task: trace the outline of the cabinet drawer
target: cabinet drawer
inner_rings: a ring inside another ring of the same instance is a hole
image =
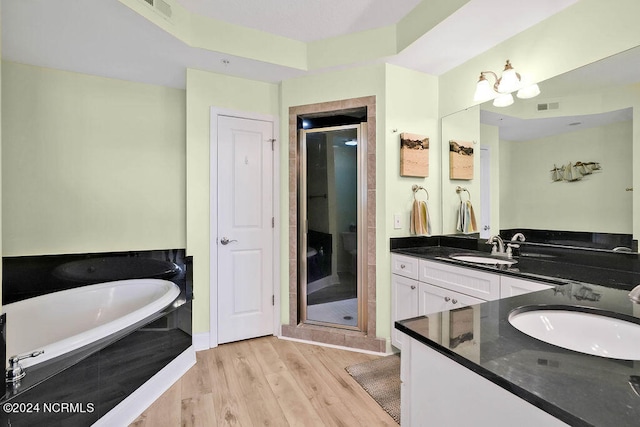
[[[488,301],[489,300],[495,300],[500,298],[500,279],[498,275],[467,268],[458,267],[424,260],[419,260],[419,281],[428,283]]]
[[[391,264],[392,274],[397,274],[409,278],[418,280],[418,259],[411,257],[402,255],[392,254],[391,260]]]
[[[505,298],[551,288],[554,286],[548,284],[510,277],[503,276],[501,279],[501,298]]]

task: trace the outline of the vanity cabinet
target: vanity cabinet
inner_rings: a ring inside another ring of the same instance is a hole
[[[499,277],[496,275],[438,263],[402,255],[392,254],[391,307],[391,317],[392,321],[391,344],[402,350],[403,334],[393,326],[395,321],[433,313],[448,311],[479,303],[491,299],[498,299],[500,294]]]
[[[392,271],[391,286],[391,344],[402,351],[403,334],[394,327],[396,321],[423,315],[448,311],[484,302],[550,288],[550,285],[492,273],[392,253],[391,262]]]
[[[565,423],[546,412],[487,379],[416,340],[405,335],[405,344],[402,355],[401,364],[401,426],[425,425],[432,426],[477,426],[510,427],[515,425],[523,427],[569,427]]]

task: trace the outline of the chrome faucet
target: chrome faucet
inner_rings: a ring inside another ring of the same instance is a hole
[[[520,232],[515,234],[514,234],[511,239],[512,242],[516,242],[518,241],[523,242],[525,241],[525,237],[522,232],[521,234]]]
[[[27,373],[19,362],[24,359],[32,357],[37,357],[45,352],[41,350],[24,355],[20,356],[16,355],[8,358],[9,366],[6,370],[5,379],[6,377],[6,383],[12,384],[17,387],[19,382]]]
[[[488,244],[492,244],[493,245],[491,253],[493,255],[502,255],[502,256],[506,255],[505,250],[504,242],[502,238],[498,235],[494,235],[489,238],[486,243]]]

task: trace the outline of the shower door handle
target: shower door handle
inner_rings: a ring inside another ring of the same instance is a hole
[[[220,240],[220,242],[222,245],[226,245],[232,242],[237,242],[237,240],[229,240],[228,238],[224,237]]]

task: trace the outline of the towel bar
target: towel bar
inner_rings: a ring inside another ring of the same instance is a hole
[[[457,186],[456,189],[456,193],[458,194],[461,201],[462,203],[462,198],[460,194],[460,193],[464,192],[468,192],[467,193],[470,201],[471,195],[470,197],[470,193],[466,188],[459,186]]]
[[[420,190],[424,190],[427,196],[427,200],[429,200],[429,195],[428,191],[424,187],[416,185],[413,185],[412,188],[412,190],[414,194],[414,199],[416,195],[416,193]]]

